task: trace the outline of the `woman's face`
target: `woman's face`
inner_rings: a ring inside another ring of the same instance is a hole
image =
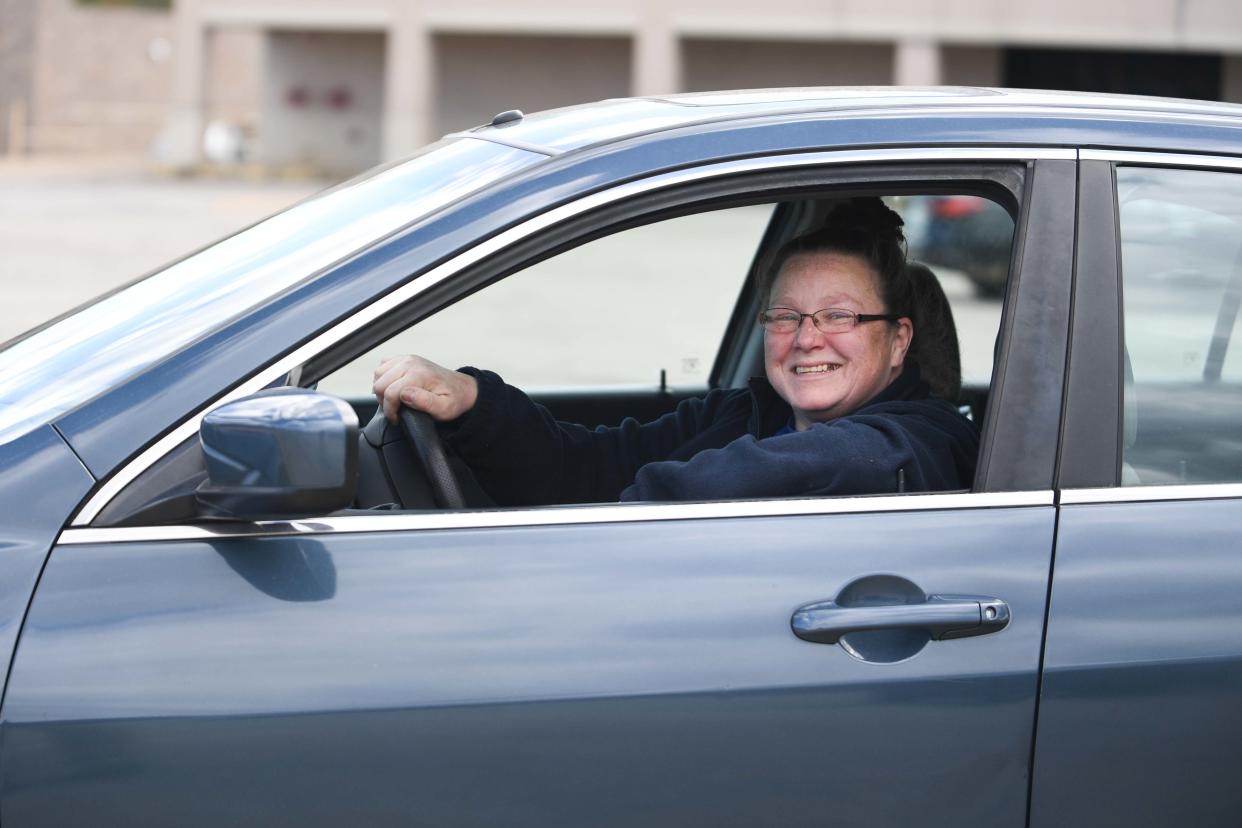
[[[912,323],[905,317],[894,323],[879,321],[861,323],[844,333],[824,334],[807,318],[803,318],[797,331],[785,334],[764,331],[766,376],[779,395],[792,407],[797,430],[851,413],[883,389],[898,376],[912,336]],[[870,266],[858,256],[828,252],[796,254],[787,261],[774,282],[767,306],[788,308],[807,314],[826,308],[840,308],[863,314],[887,313],[878,291],[878,278]]]

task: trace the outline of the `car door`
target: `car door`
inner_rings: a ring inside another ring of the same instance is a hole
[[[1242,771],[1242,715],[1235,700],[1242,677],[1242,566],[1238,541],[1242,531],[1242,376],[1236,320],[1242,288],[1242,164],[1238,159],[1128,152],[1091,152],[1082,163],[1078,261],[1065,438],[1060,470],[1061,504],[1035,755],[1031,825],[1236,825],[1239,799],[1234,781]]]
[[[1055,516],[1051,490],[1068,322],[1075,163],[1065,151],[1009,150],[1018,177],[1018,234],[976,485],[972,492],[864,497],[336,515],[298,521],[68,529],[51,555],[21,636],[2,713],[2,818],[6,825],[64,824],[88,813],[95,824],[327,824],[360,818],[371,824],[538,825],[833,823],[867,825],[1026,823],[1030,752]],[[847,181],[821,153],[812,163]],[[630,210],[656,209],[638,198]]]

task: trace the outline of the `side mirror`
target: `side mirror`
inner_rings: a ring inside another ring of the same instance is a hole
[[[339,398],[304,389],[284,388],[265,391],[221,406],[205,415],[199,431],[208,479],[194,493],[202,516],[247,520],[290,518],[322,514],[350,506],[355,498],[358,470],[358,422],[352,407]]]

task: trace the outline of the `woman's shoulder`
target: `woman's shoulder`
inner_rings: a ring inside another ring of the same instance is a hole
[[[701,396],[691,397],[678,404],[678,411],[684,413],[693,413],[695,418],[706,424],[735,419],[745,421],[750,418],[755,408],[754,396],[749,388],[715,388]]]

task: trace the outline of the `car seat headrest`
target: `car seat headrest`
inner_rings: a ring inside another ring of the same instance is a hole
[[[928,384],[934,396],[951,401],[957,401],[961,390],[961,364],[959,343],[951,308],[937,277],[925,264],[909,261],[906,270],[912,284],[914,334],[907,357],[919,365],[921,376]]]

